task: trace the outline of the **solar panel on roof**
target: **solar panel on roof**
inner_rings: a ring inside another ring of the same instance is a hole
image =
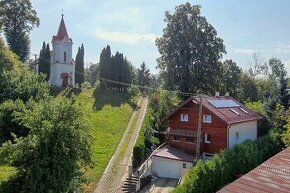
[[[209,103],[213,105],[213,106],[217,108],[228,107],[239,107],[240,105],[234,101],[230,99],[214,99],[212,100],[208,100]]]

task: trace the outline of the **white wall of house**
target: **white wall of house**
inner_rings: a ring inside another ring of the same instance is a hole
[[[229,148],[232,148],[234,145],[242,143],[248,139],[253,140],[255,140],[257,137],[257,121],[255,120],[256,121],[252,121],[235,124],[231,125],[231,126],[229,129]]]
[[[166,178],[175,178],[179,179],[185,171],[190,169],[192,167],[193,163],[189,162],[187,162],[165,158],[160,157],[152,156],[152,164],[151,173],[156,176]],[[186,166],[184,169],[183,166],[183,162]]]

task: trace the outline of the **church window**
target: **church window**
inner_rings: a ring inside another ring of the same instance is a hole
[[[66,62],[66,52],[64,52],[64,62]]]

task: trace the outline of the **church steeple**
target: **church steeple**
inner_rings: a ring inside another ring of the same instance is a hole
[[[64,19],[64,15],[62,13],[61,16],[61,20],[58,29],[57,34],[53,36],[52,41],[51,62],[50,68],[51,73],[50,80],[51,84],[59,87],[74,86],[75,84],[75,65],[72,58],[72,47],[73,43],[71,38],[68,35]]]
[[[60,15],[62,16],[61,20],[58,30],[58,31],[56,36],[53,36],[53,40],[55,40],[62,41],[66,36],[71,42],[71,40],[68,35],[66,27],[63,16],[65,15],[63,14]]]

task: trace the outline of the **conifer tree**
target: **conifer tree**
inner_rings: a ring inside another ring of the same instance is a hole
[[[40,52],[39,59],[39,64],[38,73],[42,73],[46,75],[46,79],[47,81],[49,80],[50,72],[50,48],[48,43],[43,42],[43,44],[42,48]]]
[[[82,46],[78,48],[78,50],[75,61],[75,83],[81,85],[84,81],[84,47],[82,43]]]
[[[137,80],[139,85],[144,86],[149,85],[151,81],[151,76],[150,71],[147,67],[145,63],[146,62],[143,62],[137,72]]]

